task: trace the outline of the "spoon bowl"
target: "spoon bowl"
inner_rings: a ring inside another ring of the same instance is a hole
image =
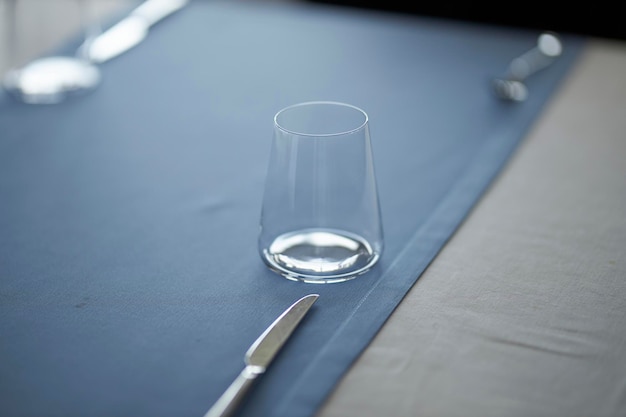
[[[85,60],[75,57],[65,57],[59,56],[43,58],[34,61],[22,68],[9,71],[4,80],[4,87],[10,93],[26,103],[33,104],[55,104],[64,100],[70,95],[75,95],[91,91],[100,83],[101,77],[100,70],[94,65]]]

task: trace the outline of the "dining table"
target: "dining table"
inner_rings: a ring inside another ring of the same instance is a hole
[[[310,2],[194,0],[152,28],[137,46],[100,65],[101,83],[95,89],[54,104],[28,104],[0,91],[0,417],[202,417],[243,368],[245,351],[276,317],[297,299],[313,292],[320,296],[264,373],[258,376],[233,414],[240,417],[469,417],[512,416],[626,417],[626,41],[576,33],[555,33],[563,46],[545,67],[523,80],[527,98],[509,101],[494,92],[494,79],[506,76],[512,60],[537,49],[537,29],[354,8]],[[342,283],[320,284],[290,281],[266,267],[258,251],[261,209],[275,114],[289,105],[311,101],[334,101],[356,106],[367,112],[384,238],[383,254],[372,270]],[[83,40],[78,35],[57,46],[54,54],[72,54]],[[112,26],[129,12],[124,9],[103,26]]]

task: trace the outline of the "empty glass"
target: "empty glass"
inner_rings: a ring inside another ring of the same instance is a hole
[[[383,249],[383,235],[367,115],[364,111],[352,105],[335,102],[306,102],[287,107],[276,114],[274,120],[274,134],[263,200],[258,244],[261,257],[271,269],[291,280],[313,283],[329,283],[346,281],[366,272],[379,260]]]

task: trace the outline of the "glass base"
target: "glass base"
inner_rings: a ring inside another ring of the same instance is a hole
[[[281,235],[276,238],[269,247],[262,250],[262,257],[269,267],[290,280],[312,283],[333,283],[347,281],[368,271],[379,260],[379,253],[374,252],[370,244],[360,236],[348,232],[330,229],[305,229]]]

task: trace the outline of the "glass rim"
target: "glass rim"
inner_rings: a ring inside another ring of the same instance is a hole
[[[344,102],[336,101],[310,101],[302,102],[284,107],[275,114],[274,119],[274,125],[283,132],[295,135],[307,137],[332,137],[345,135],[353,133],[363,129],[368,124],[369,118],[368,114],[362,109],[356,106]],[[360,113],[364,116],[363,122],[353,129],[348,129],[343,131],[330,133],[309,133],[301,132],[289,129],[283,126],[278,122],[278,118],[282,113],[295,108],[316,105],[323,105],[321,104],[350,108]]]

